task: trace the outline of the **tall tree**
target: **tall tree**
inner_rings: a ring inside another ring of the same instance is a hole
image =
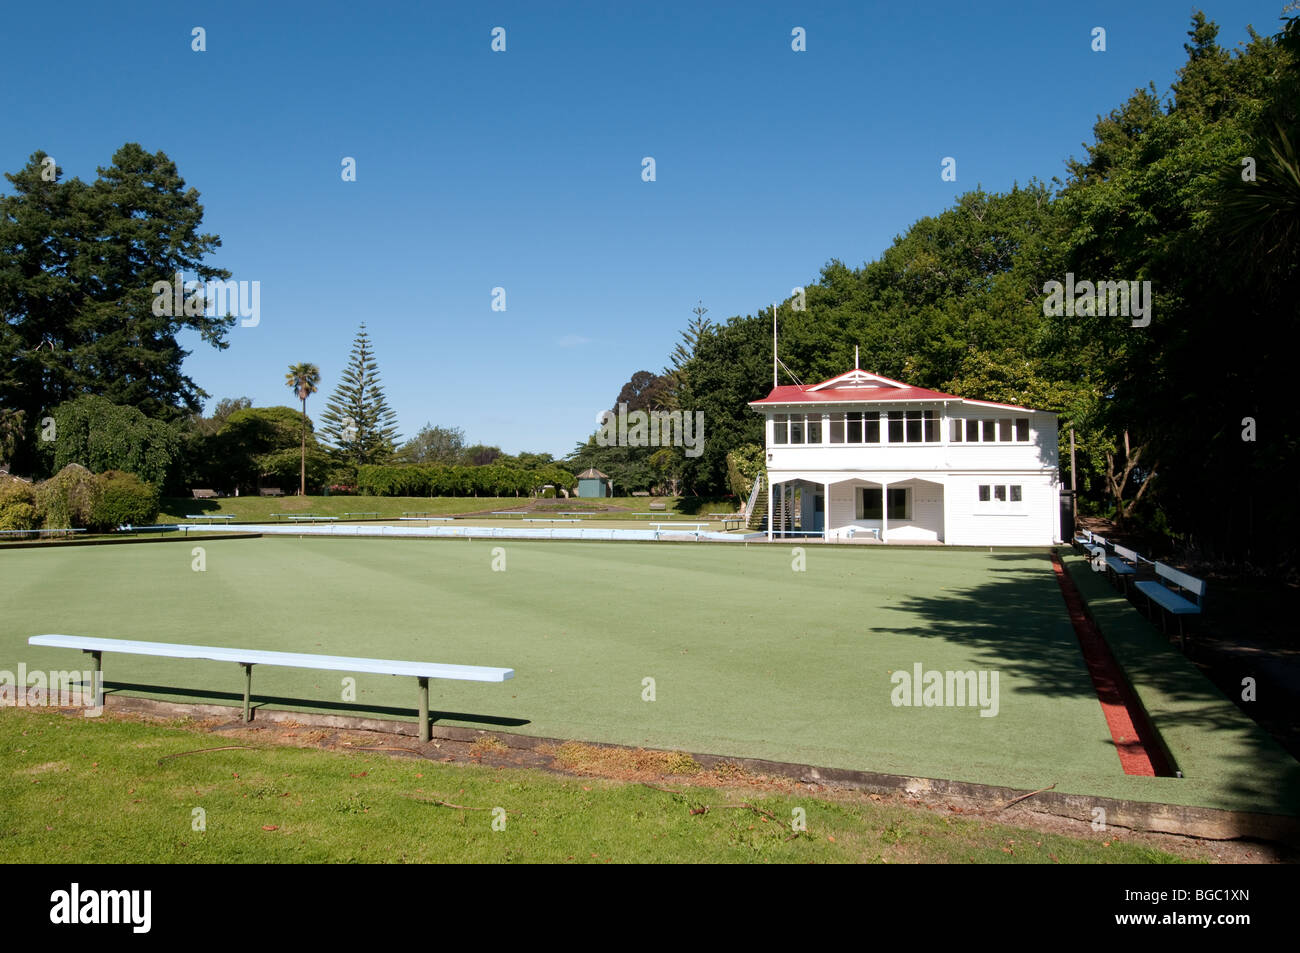
[[[341,458],[354,465],[373,464],[387,461],[393,454],[398,436],[395,413],[388,407],[380,379],[378,366],[363,322],[355,339],[348,364],[320,419],[320,432]]]
[[[461,428],[436,426],[427,424],[397,452],[400,462],[425,464],[432,463],[453,464],[459,461],[464,445],[464,433]]]
[[[685,382],[685,370],[686,366],[697,350],[701,338],[709,332],[713,325],[705,316],[709,310],[700,301],[692,311],[695,316],[681,333],[681,338],[675,346],[670,356],[671,366],[664,369],[662,377],[665,382],[661,399],[664,407],[671,410],[680,408],[680,392]]]
[[[194,307],[155,315],[154,282],[173,282],[177,273],[204,282],[230,278],[229,272],[207,266],[203,260],[222,244],[218,236],[199,232],[204,212],[196,189],[186,187],[173,162],[162,152],[151,154],[131,142],[117,151],[92,184],[66,179],[44,152],[36,151],[22,171],[6,175],[13,191],[0,197],[0,405],[24,411],[28,427],[15,454],[23,465],[36,460],[36,425],[54,406],[84,394],[100,395],[117,405],[134,406],[150,417],[171,420],[199,410],[204,393],[181,369],[186,353],[177,342],[181,331],[196,331],[204,342],[221,349],[234,317],[206,315],[207,303],[200,294]]]
[[[307,418],[305,410],[307,398],[312,394],[316,393],[321,377],[319,369],[316,365],[308,363],[301,363],[290,366],[286,379],[287,386],[295,392],[302,404],[301,452],[300,479],[300,496],[305,496],[306,450],[306,438]]]

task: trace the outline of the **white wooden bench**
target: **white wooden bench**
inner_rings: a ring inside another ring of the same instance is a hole
[[[701,533],[706,527],[705,523],[663,522],[650,523],[655,532],[655,538],[658,539],[661,533],[668,532],[693,533],[698,541]]]
[[[96,684],[102,685],[102,656],[104,652],[235,662],[245,669],[245,684],[243,707],[243,721],[251,721],[251,686],[252,668],[254,664],[416,677],[419,689],[420,740],[430,741],[428,679],[433,678],[476,681],[502,682],[514,677],[513,669],[504,668],[308,654],[63,635],[48,634],[29,637],[30,645],[79,649],[92,655],[96,669]]]
[[[1162,631],[1165,631],[1165,613],[1177,616],[1179,621],[1179,639],[1182,646],[1184,639],[1182,618],[1187,615],[1198,615],[1202,612],[1207,586],[1205,582],[1157,561],[1155,567],[1158,579],[1135,582],[1135,588],[1146,597],[1149,617],[1154,604],[1162,609]],[[1190,599],[1179,594],[1179,590],[1187,593]],[[1172,584],[1173,588],[1165,585],[1165,580]]]
[[[1105,565],[1107,570],[1120,585],[1123,592],[1127,593],[1127,583],[1130,576],[1136,578],[1140,556],[1134,551],[1116,544],[1113,548],[1114,554],[1104,556]]]

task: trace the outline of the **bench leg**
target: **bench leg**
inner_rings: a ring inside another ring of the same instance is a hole
[[[246,723],[251,722],[251,682],[252,664],[248,663],[238,663],[244,668],[245,674],[245,684],[243,702],[243,721]]]
[[[427,742],[431,740],[431,733],[429,719],[429,700],[428,677],[418,677],[419,695],[418,705],[419,723],[419,737],[421,742]]]
[[[95,693],[95,707],[102,709],[103,703],[102,651],[98,651],[82,650],[87,652],[92,658],[94,662],[94,668],[92,689]]]

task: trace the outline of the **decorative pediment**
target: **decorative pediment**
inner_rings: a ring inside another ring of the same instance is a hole
[[[810,392],[845,389],[859,390],[869,388],[906,389],[908,385],[874,374],[858,369],[846,373],[830,379],[808,388]]]

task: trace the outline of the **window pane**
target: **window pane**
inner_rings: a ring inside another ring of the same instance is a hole
[[[790,444],[801,444],[804,442],[803,433],[803,428],[804,420],[802,415],[790,415]]]
[[[865,488],[859,487],[857,495],[857,519],[880,519],[882,514],[881,509],[881,490],[877,488]]]
[[[982,502],[988,502],[990,499],[990,485],[980,485],[978,488],[978,499]]]
[[[847,414],[847,442],[852,443],[858,443],[862,442],[862,414],[859,412],[851,412]]]
[[[950,422],[950,442],[962,442],[964,430],[963,421],[953,418]]]
[[[996,421],[991,419],[982,421],[983,429],[983,433],[982,438],[984,442],[995,442],[995,436]]]
[[[994,485],[993,487],[995,500],[1005,502],[1007,498],[1007,487],[1004,485]]]
[[[1019,442],[1028,442],[1030,438],[1029,418],[1017,418],[1015,421],[1015,439]]]
[[[810,414],[807,418],[806,430],[808,443],[816,443],[818,444],[822,442],[822,418],[820,414]]]
[[[922,439],[922,420],[920,411],[908,411],[906,414],[906,441],[910,443],[919,443]]]
[[[907,488],[890,488],[889,493],[889,506],[888,515],[889,519],[910,519],[910,513],[908,507],[909,492]]]
[[[1022,502],[1022,487],[1019,485],[1010,485],[1010,500],[1013,502]]]
[[[888,441],[891,443],[900,443],[904,442],[904,417],[903,412],[899,411],[888,412]]]
[[[774,417],[774,429],[773,440],[774,444],[784,444],[788,443],[788,430],[787,415],[783,414],[776,414]]]
[[[843,412],[830,414],[829,433],[829,443],[841,444],[845,442],[845,416]]]
[[[966,423],[966,440],[969,442],[978,442],[980,435],[980,422],[977,420],[968,420]]]
[[[923,418],[924,422],[924,440],[927,442],[938,442],[938,424],[933,411],[926,411]]]
[[[1003,442],[1011,442],[1012,438],[1012,426],[1013,422],[1011,418],[1002,418],[998,420],[998,428],[999,434],[998,439]]]
[[[874,414],[865,416],[864,423],[864,443],[880,443],[881,438],[880,429],[880,422],[878,414]]]

